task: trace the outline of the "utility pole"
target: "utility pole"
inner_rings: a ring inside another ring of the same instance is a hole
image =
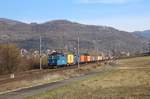
[[[150,56],[150,41],[149,39],[149,43],[148,47],[149,47],[148,53]]]
[[[78,54],[77,56],[78,58],[78,68],[80,68],[80,63],[79,65],[80,59],[80,54],[79,56],[80,52],[80,44],[79,46],[80,41],[79,32],[78,33],[78,50],[77,48],[78,52],[77,50]]]
[[[95,45],[96,53],[98,59],[99,54],[98,56],[98,40],[96,36]],[[98,64],[98,61],[97,62]]]
[[[42,70],[42,59],[41,50],[42,44],[41,46],[42,40],[41,35],[40,37],[40,70]]]

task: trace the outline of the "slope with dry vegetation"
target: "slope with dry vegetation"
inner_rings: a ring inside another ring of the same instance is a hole
[[[126,59],[120,60],[119,63],[119,67],[116,69],[110,71],[106,71],[97,75],[83,80],[77,81],[76,82],[69,85],[67,85],[63,87],[48,91],[41,94],[34,96],[26,98],[29,99],[149,99],[150,97],[150,61],[150,57],[139,57],[141,58]]]

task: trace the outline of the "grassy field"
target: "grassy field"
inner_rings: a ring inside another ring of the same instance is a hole
[[[17,90],[19,89],[31,87],[45,84],[54,82],[59,81],[66,79],[68,79],[74,77],[83,75],[89,72],[94,72],[100,70],[103,66],[104,68],[104,64],[98,64],[100,65],[95,64],[91,64],[90,66],[87,64],[84,65],[86,66],[80,67],[80,69],[75,68],[71,69],[67,69],[54,72],[51,71],[54,71],[50,69],[41,71],[36,73],[29,73],[29,75],[20,80],[12,81],[5,83],[1,83],[0,86],[0,94],[2,94],[8,91]],[[17,77],[18,76],[20,75],[16,75],[16,79]]]
[[[52,90],[45,92],[35,96],[29,97],[26,98],[29,99],[150,99],[150,57],[139,57],[137,58],[127,59],[119,60],[118,65],[118,66],[114,68],[117,68],[110,71],[106,71],[95,76],[87,78],[83,80],[77,81],[68,85]]]

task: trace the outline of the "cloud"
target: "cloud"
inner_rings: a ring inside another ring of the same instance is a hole
[[[104,4],[123,4],[135,1],[140,1],[138,0],[78,0],[80,3],[93,4],[99,3]]]

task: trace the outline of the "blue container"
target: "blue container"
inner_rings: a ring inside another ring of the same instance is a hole
[[[50,55],[49,54],[48,61],[48,65],[51,66],[58,66],[56,67],[67,65],[67,56],[65,54],[61,53],[54,53]]]
[[[74,64],[78,64],[78,60],[79,62],[80,64],[80,57],[79,59],[80,55],[75,54],[74,57]]]

